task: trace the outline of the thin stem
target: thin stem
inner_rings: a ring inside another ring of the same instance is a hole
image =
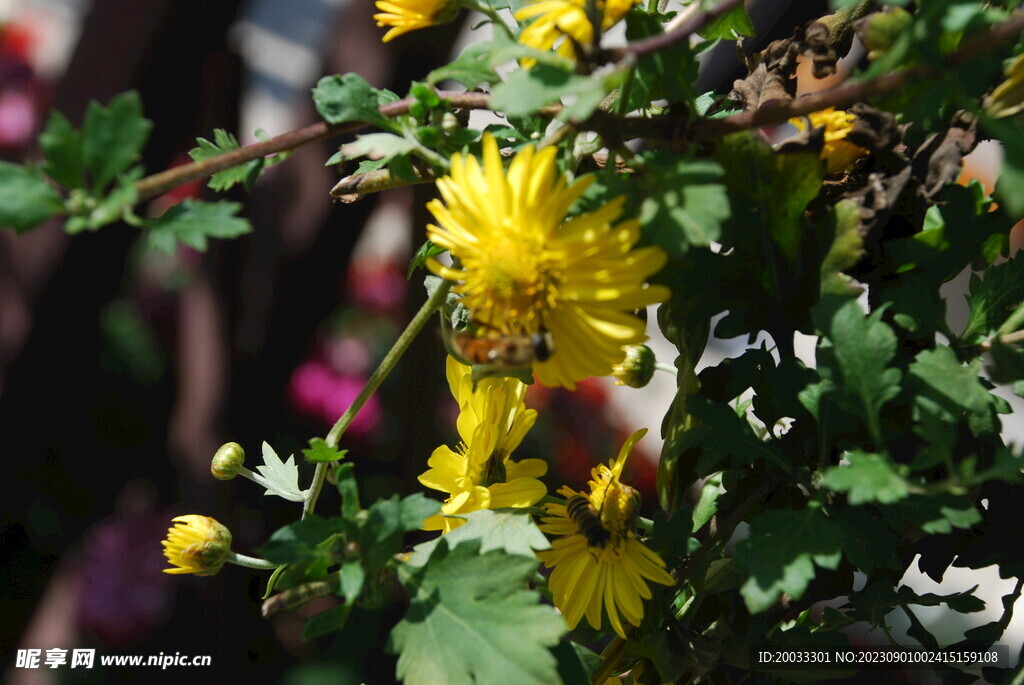
[[[482,13],[490,19],[492,23],[502,29],[506,36],[515,41],[516,37],[510,28],[501,17],[497,11],[486,2],[476,2],[473,0],[463,0],[463,4],[468,8]]]
[[[140,179],[136,184],[139,202],[154,198],[182,184],[210,176],[217,172],[260,158],[299,147],[305,144],[326,138],[356,131],[369,126],[364,122],[350,122],[332,125],[323,121],[267,140],[249,145],[203,160],[180,166]],[[450,102],[453,107],[463,109],[483,109],[488,107],[489,95],[482,93],[463,93],[448,91],[438,91],[438,96]],[[407,98],[380,106],[380,114],[391,118],[407,114],[414,99]]]
[[[334,425],[324,441],[331,447],[337,447],[339,440],[373,393],[394,368],[411,343],[433,314],[446,300],[449,291],[453,283],[449,281],[442,281],[421,307],[368,380],[363,389]],[[303,518],[313,511],[323,485],[330,463],[321,461],[317,466],[303,509]]]
[[[428,169],[420,170],[413,168],[417,178],[414,182],[394,177],[387,168],[343,177],[330,191],[331,196],[343,203],[353,203],[370,194],[396,188],[432,182],[437,178],[434,172]]]
[[[678,376],[678,369],[674,366],[676,365],[663,362],[655,362],[655,369],[672,374],[674,376]]]
[[[617,636],[611,641],[601,653],[602,663],[591,681],[596,685],[603,685],[607,680],[614,673],[625,654],[626,641],[622,638]]]
[[[1007,336],[1018,331],[1024,323],[1024,303],[1021,303],[999,328],[997,332],[998,336]]]
[[[233,564],[250,568],[264,570],[275,570],[279,565],[268,561],[264,559],[240,554],[228,551],[226,561]]]
[[[724,0],[708,11],[694,13],[692,17],[663,34],[630,43],[618,51],[612,51],[618,56],[630,54],[640,57],[663,50],[688,38],[699,31],[712,21],[743,4],[744,0]]]

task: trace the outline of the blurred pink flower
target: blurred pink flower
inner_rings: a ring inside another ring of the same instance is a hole
[[[360,308],[371,311],[390,311],[398,309],[401,305],[408,285],[404,274],[398,266],[392,263],[383,263],[379,262],[365,263],[358,262],[349,270],[349,286],[351,300]]]
[[[320,360],[305,361],[293,372],[289,386],[290,397],[296,408],[308,415],[319,417],[328,425],[332,425],[346,410],[365,385],[366,376],[341,375]],[[377,396],[372,396],[355,419],[347,431],[355,435],[367,435],[379,424],[381,417],[381,408]]]
[[[18,90],[4,90],[0,95],[0,146],[9,147],[22,145],[31,137],[35,129],[36,121],[35,101],[31,95]]]

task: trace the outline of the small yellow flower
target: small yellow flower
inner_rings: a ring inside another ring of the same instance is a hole
[[[434,25],[446,23],[454,19],[460,6],[458,0],[377,0],[375,4],[380,13],[373,15],[379,27],[392,26],[382,39],[385,43],[405,33]]]
[[[560,537],[552,542],[552,549],[537,553],[544,565],[553,569],[548,583],[555,605],[559,608],[570,629],[574,629],[584,614],[592,627],[601,629],[603,611],[618,636],[626,637],[622,619],[637,627],[643,618],[643,600],[653,597],[646,580],[671,586],[676,581],[666,572],[664,560],[638,540],[634,530],[638,513],[639,496],[635,489],[620,482],[621,471],[631,450],[646,433],[646,428],[634,433],[623,445],[617,457],[607,466],[601,465],[593,469],[588,494],[564,487],[558,491],[566,498],[566,504],[545,504],[547,518],[542,519],[541,530]]]
[[[625,197],[618,197],[595,211],[566,219],[569,209],[583,194],[595,177],[581,177],[569,186],[556,168],[556,147],[523,147],[505,172],[496,141],[487,134],[483,142],[483,164],[472,156],[452,155],[450,175],[436,181],[442,198],[427,205],[439,225],[427,225],[428,238],[457,257],[461,268],[448,268],[431,259],[427,265],[435,274],[456,282],[453,291],[459,293],[473,320],[502,334],[532,336],[546,328],[555,343],[551,356],[533,367],[541,384],[575,389],[576,382],[592,375],[608,375],[623,356],[622,346],[646,341],[645,324],[630,311],[668,298],[669,290],[663,286],[645,286],[645,280],[666,264],[666,253],[657,245],[634,249],[641,230],[636,219],[611,225],[621,216]]]
[[[541,459],[510,460],[510,455],[519,445],[536,420],[537,412],[524,406],[525,384],[515,378],[486,378],[478,382],[474,392],[471,369],[449,356],[447,360],[447,375],[451,391],[461,409],[456,426],[462,440],[456,451],[442,445],[435,450],[428,461],[429,470],[419,476],[420,482],[427,487],[450,494],[439,514],[427,519],[422,527],[426,530],[441,530],[446,533],[463,524],[466,520],[452,517],[483,509],[489,509],[532,506],[546,494],[546,486],[537,479],[546,473],[547,464]]]
[[[594,40],[594,31],[586,13],[586,0],[536,0],[515,13],[515,19],[520,22],[535,18],[535,20],[520,33],[519,42],[542,51],[550,50],[559,42],[556,52],[571,59],[576,59],[575,43],[581,46],[589,46]],[[602,17],[602,31],[605,31],[620,21],[638,0],[598,0],[598,10]]]
[[[167,538],[162,541],[165,556],[175,568],[164,569],[164,573],[175,574],[193,573],[202,576],[215,575],[223,565],[230,550],[232,539],[230,531],[215,519],[199,515],[183,515],[171,520],[177,524],[169,529]]]
[[[844,140],[853,128],[856,119],[856,115],[843,111],[837,111],[831,107],[824,110],[812,113],[807,117],[810,121],[812,128],[824,128],[824,145],[820,157],[827,162],[827,174],[833,174],[845,169],[855,161],[869,152],[865,149]],[[801,131],[805,129],[805,123],[803,118],[794,118],[789,121]]]

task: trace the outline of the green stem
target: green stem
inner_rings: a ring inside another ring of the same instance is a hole
[[[500,27],[509,38],[515,41],[516,37],[509,27],[494,8],[485,2],[478,3],[473,0],[463,0],[463,5],[469,9],[477,11],[488,17],[494,25]]]
[[[655,369],[672,374],[674,376],[678,376],[678,369],[674,366],[676,365],[663,362],[655,362]]]
[[[601,655],[602,661],[591,682],[596,685],[603,685],[612,675],[616,670],[625,655],[626,640],[617,636],[606,646]]]
[[[421,307],[368,380],[361,392],[334,425],[324,441],[331,447],[337,447],[341,437],[371,396],[390,373],[411,343],[433,314],[446,300],[449,291],[453,284],[451,281],[442,281]],[[330,463],[321,461],[317,466],[303,509],[303,519],[312,512],[321,491]]]
[[[1024,303],[1021,303],[1005,322],[998,329],[997,335],[1002,336],[1015,332],[1024,324]]]
[[[237,565],[260,570],[272,570],[277,569],[279,565],[260,558],[235,553],[229,551],[226,558],[226,561]]]

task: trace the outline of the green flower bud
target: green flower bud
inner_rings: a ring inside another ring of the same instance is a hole
[[[912,15],[900,7],[887,7],[885,11],[877,12],[866,17],[858,22],[857,27],[860,38],[869,52],[869,58],[872,62],[887,52],[912,21]]]
[[[221,446],[217,451],[213,458],[211,465],[211,472],[213,476],[219,480],[229,480],[233,478],[238,474],[239,468],[243,465],[245,454],[243,449],[237,442],[230,442]]]
[[[653,352],[648,346],[641,344],[625,346],[625,357],[623,361],[613,366],[612,369],[617,385],[626,385],[636,388],[641,388],[647,385],[653,376],[655,369],[656,358]]]

